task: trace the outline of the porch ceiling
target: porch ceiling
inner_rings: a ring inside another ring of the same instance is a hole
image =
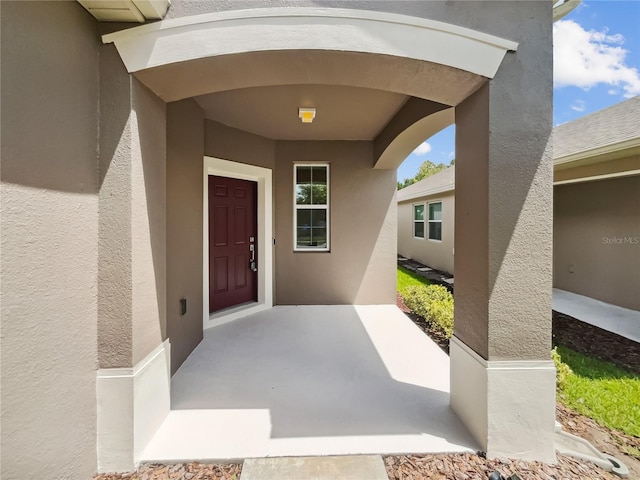
[[[370,306],[282,306],[207,330],[203,341],[172,378],[171,412],[143,454],[141,461],[218,460],[255,457],[376,453],[473,451],[479,448],[449,406],[449,358],[394,305]]]
[[[410,97],[401,94],[366,88],[332,85],[310,85],[269,86],[231,90],[195,97],[204,111],[205,117],[245,131],[278,140],[373,140]],[[318,111],[312,124],[303,124],[298,117],[298,107],[313,107]]]

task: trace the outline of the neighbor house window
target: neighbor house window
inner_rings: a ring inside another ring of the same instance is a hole
[[[294,250],[301,251],[329,251],[329,164],[294,164]]]
[[[413,234],[415,238],[424,238],[425,234],[425,204],[417,204],[413,206]]]
[[[428,221],[428,238],[431,240],[442,240],[442,202],[434,202],[428,204],[428,210],[429,214]]]

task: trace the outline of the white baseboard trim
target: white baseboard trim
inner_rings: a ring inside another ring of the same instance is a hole
[[[536,460],[552,463],[556,462],[554,440],[555,416],[555,367],[552,360],[486,361],[455,336],[450,340],[450,357],[451,363],[450,380],[451,384],[450,405],[486,452],[489,458],[515,458],[527,460]]]
[[[170,344],[168,338],[135,366],[131,368],[121,368],[99,369],[97,373],[96,386],[97,408],[97,445],[98,473],[133,471],[142,452],[170,411]]]

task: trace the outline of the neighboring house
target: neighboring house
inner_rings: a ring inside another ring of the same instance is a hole
[[[418,261],[433,268],[453,274],[454,270],[454,257],[455,165],[398,191],[398,251],[401,255]]]
[[[640,310],[640,184],[640,95],[610,107],[556,127],[553,132],[554,152],[554,287],[590,297],[630,309]],[[433,267],[453,273],[454,233],[455,172],[453,167],[398,191],[398,253]],[[432,220],[432,205],[442,205],[440,231],[433,239],[425,225]]]
[[[136,0],[124,2],[0,2],[2,46],[2,194],[1,217],[2,413],[1,478],[89,478],[96,470],[131,469],[171,409],[170,377],[203,338],[203,329],[282,304],[396,304],[396,167],[422,141],[456,118],[457,210],[472,220],[457,224],[456,329],[451,342],[450,405],[488,455],[554,460],[555,371],[548,355],[551,344],[551,170],[545,149],[552,129],[552,1],[487,2],[480,8],[472,2],[333,2],[321,9],[316,1],[253,2],[267,7],[249,10],[245,1]]]
[[[554,287],[583,295],[624,307],[640,311],[640,95],[618,104],[556,127],[554,133]]]

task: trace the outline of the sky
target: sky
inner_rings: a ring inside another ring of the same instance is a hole
[[[620,102],[640,94],[640,0],[583,0],[581,4],[568,15],[554,23],[553,29],[554,39],[554,126],[559,125]],[[455,156],[455,126],[450,126],[419,145],[398,169],[398,180],[414,177],[421,163],[428,159],[437,164],[450,162]]]

